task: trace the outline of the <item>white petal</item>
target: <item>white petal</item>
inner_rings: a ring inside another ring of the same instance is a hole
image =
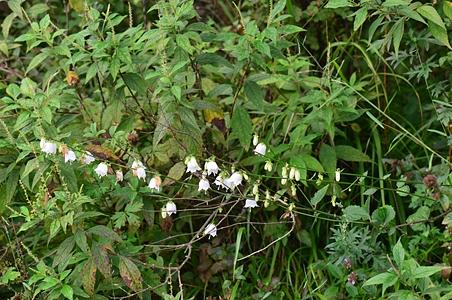
[[[244,208],[252,208],[259,207],[259,206],[255,200],[251,199],[246,199]]]
[[[117,170],[115,174],[116,174],[116,178],[117,182],[122,182],[123,180],[123,172],[121,170]]]
[[[166,211],[168,215],[175,214],[177,213],[177,208],[174,202],[170,201],[168,203],[167,201],[166,207]]]
[[[103,162],[99,164],[94,171],[95,171],[98,176],[101,177],[106,176],[108,172],[108,166],[104,163]]]
[[[205,168],[207,171],[207,175],[213,174],[214,175],[218,174],[219,168],[216,162],[214,161],[209,161],[205,163]]]
[[[76,156],[74,152],[75,151],[69,150],[65,155],[65,163],[70,162],[72,162],[76,160]]]
[[[255,154],[264,155],[266,154],[266,145],[264,143],[260,143],[255,147],[254,152]]]
[[[194,173],[200,170],[202,170],[201,169],[198,164],[195,157],[190,157],[187,163],[187,168],[186,172],[189,173]]]
[[[208,180],[204,178],[202,178],[199,183],[198,191],[206,191],[210,188],[210,184]]]
[[[217,234],[217,227],[213,224],[211,223],[207,225],[204,231],[204,235],[210,235],[211,237],[215,237]]]

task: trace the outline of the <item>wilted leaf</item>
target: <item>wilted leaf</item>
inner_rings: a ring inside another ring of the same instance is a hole
[[[120,257],[119,268],[120,274],[125,284],[134,291],[137,292],[141,290],[142,288],[141,274],[137,266],[129,259],[123,256]]]
[[[178,162],[172,167],[170,169],[167,176],[164,180],[162,184],[164,186],[170,185],[177,181],[181,179],[185,172],[186,167],[184,163],[182,162]]]

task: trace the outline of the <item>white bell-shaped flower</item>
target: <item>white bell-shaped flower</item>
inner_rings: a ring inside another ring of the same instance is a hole
[[[44,139],[41,139],[40,144],[41,151],[47,154],[56,154],[57,150],[57,146],[55,143],[49,142]]]
[[[123,180],[123,174],[122,170],[117,170],[115,173],[116,177],[116,181],[118,182],[122,182]]]
[[[219,172],[219,168],[216,162],[212,160],[206,162],[204,168],[207,172],[207,176],[208,175],[212,174],[215,175]]]
[[[69,150],[65,153],[64,157],[65,161],[65,163],[70,163],[76,160],[76,156],[74,151],[70,150]]]
[[[267,148],[265,144],[264,143],[261,143],[257,144],[254,150],[254,153],[260,155],[265,155],[266,153]]]
[[[160,191],[161,179],[159,176],[154,176],[149,182],[148,187],[153,190]]]
[[[101,162],[95,169],[96,174],[100,177],[106,176],[108,172],[108,165],[103,162]]]
[[[83,164],[88,165],[95,161],[95,159],[90,152],[85,152],[80,158],[80,160]]]
[[[239,172],[234,172],[230,177],[224,180],[224,185],[229,188],[232,189],[233,189],[239,185],[240,185],[243,179],[243,177],[241,173]]]
[[[215,185],[219,188],[225,188],[227,191],[228,187],[224,184],[224,176],[221,172],[216,178],[214,182]]]
[[[207,179],[203,177],[200,181],[199,183],[198,190],[198,191],[202,191],[206,192],[210,187],[210,184],[208,180]]]
[[[211,223],[207,225],[204,231],[204,235],[210,235],[209,239],[211,237],[215,237],[217,234],[217,227],[212,223]]]
[[[258,205],[256,200],[250,199],[246,199],[244,208],[255,208],[260,206]]]
[[[186,167],[187,165],[186,173],[194,173],[201,170],[201,169],[197,162],[195,157],[191,156],[189,157],[187,157],[185,161]]]
[[[177,208],[175,203],[171,201],[170,201],[166,203],[165,207],[167,215],[169,216],[173,214],[176,214],[177,212]]]
[[[145,180],[146,176],[146,168],[143,164],[142,162],[138,161],[135,160],[132,164],[132,174],[138,178],[139,179]]]

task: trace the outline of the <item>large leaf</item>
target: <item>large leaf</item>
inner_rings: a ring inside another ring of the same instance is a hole
[[[363,208],[359,206],[353,205],[349,206],[344,209],[344,216],[345,216],[347,220],[351,221],[364,220],[368,220],[371,218],[370,217],[367,211]]]
[[[231,125],[232,131],[236,137],[237,136],[239,140],[241,145],[247,150],[249,146],[252,135],[252,126],[251,119],[246,109],[240,106],[237,106],[234,112],[231,121]]]
[[[335,173],[336,169],[336,165],[337,161],[336,154],[335,150],[330,146],[327,144],[323,144],[320,149],[320,153],[319,157],[325,171],[330,175],[328,176],[334,176],[333,174]]]
[[[103,225],[98,225],[88,229],[88,231],[89,233],[100,236],[108,240],[113,241],[121,241],[121,239],[119,235],[111,229]]]
[[[347,145],[339,145],[335,147],[335,149],[336,155],[338,159],[341,159],[347,161],[363,162],[367,162],[371,160],[368,156],[357,149]]]
[[[425,278],[429,277],[434,274],[440,271],[445,267],[441,266],[419,266],[421,267],[417,267],[413,273],[413,278],[416,279]]]
[[[397,282],[398,278],[396,274],[387,272],[385,272],[377,275],[367,280],[363,285],[363,286],[376,285],[383,285],[383,293],[389,287],[393,285]]]
[[[119,269],[121,277],[126,285],[134,291],[137,292],[141,290],[142,288],[142,283],[141,274],[137,266],[129,259],[121,255],[119,265]]]

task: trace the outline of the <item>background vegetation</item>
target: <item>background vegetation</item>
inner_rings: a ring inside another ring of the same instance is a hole
[[[408,0],[250,1],[203,0],[127,1],[80,0],[58,1],[0,1],[1,28],[0,55],[0,299],[452,299],[451,271],[452,255],[451,171],[452,137],[451,69],[452,59],[449,32],[452,22],[451,1],[417,2]],[[215,160],[220,169],[220,177],[202,172],[208,160]],[[187,167],[197,169],[190,157],[195,158],[201,169],[187,173]],[[210,181],[210,188],[200,189],[202,180]]]

